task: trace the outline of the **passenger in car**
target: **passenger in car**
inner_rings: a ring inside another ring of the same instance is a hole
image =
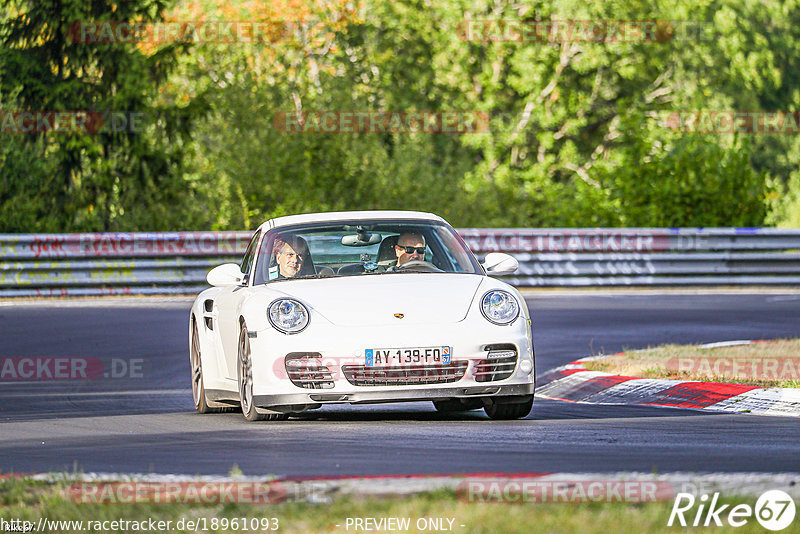
[[[292,278],[299,275],[304,276],[308,274],[314,274],[313,266],[311,259],[307,242],[302,237],[296,236],[285,236],[281,235],[276,237],[273,246],[275,266],[270,269],[269,279],[275,279]]]

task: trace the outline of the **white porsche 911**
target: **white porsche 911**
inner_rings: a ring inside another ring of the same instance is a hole
[[[514,273],[519,262],[507,254],[489,253],[481,266],[456,231],[440,217],[428,213],[400,211],[364,211],[297,215],[277,218],[262,224],[255,233],[240,264],[223,264],[209,271],[207,278],[212,287],[199,294],[190,310],[189,339],[194,404],[200,414],[240,405],[246,420],[280,419],[328,404],[432,401],[438,411],[453,412],[483,408],[491,419],[513,419],[527,416],[532,408],[534,388],[534,353],[528,309],[516,288],[490,277]]]

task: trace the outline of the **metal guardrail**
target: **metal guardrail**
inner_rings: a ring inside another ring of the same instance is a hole
[[[511,253],[520,261],[520,271],[506,281],[518,286],[569,286],[573,287],[635,285],[653,286],[722,285],[800,285],[800,229],[746,228],[690,228],[648,229],[644,228],[606,229],[467,229],[459,231],[472,250],[481,252],[500,251]]]
[[[208,271],[215,266],[230,261],[240,261],[253,232],[170,232],[166,233],[98,233],[76,234],[0,234],[0,297],[184,294],[197,293],[208,287],[205,278]]]
[[[518,286],[570,286],[575,287],[632,285],[655,286],[706,285],[800,285],[800,229],[735,228],[681,229],[463,229],[458,231],[479,258],[489,252],[508,252],[520,261],[520,270],[506,281]],[[193,294],[207,287],[205,276],[209,269],[221,263],[239,260],[251,237],[251,232],[182,232],[174,233],[48,234],[0,234],[0,297],[63,296],[122,294]]]

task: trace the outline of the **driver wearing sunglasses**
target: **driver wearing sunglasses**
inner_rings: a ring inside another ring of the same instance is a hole
[[[395,268],[399,268],[410,261],[417,261],[424,260],[426,248],[424,237],[422,235],[414,233],[404,233],[399,236],[397,245],[395,245],[395,250],[397,258],[397,262]]]

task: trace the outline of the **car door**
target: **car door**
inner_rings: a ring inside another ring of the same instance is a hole
[[[240,265],[241,271],[245,276],[242,285],[224,288],[216,297],[219,319],[219,333],[225,357],[226,377],[235,380],[237,376],[238,341],[240,332],[239,319],[242,301],[250,293],[252,270],[259,244],[261,232],[257,231],[250,242]]]

